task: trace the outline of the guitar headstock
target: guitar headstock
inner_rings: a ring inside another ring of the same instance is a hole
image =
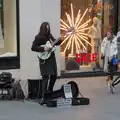
[[[69,33],[67,32],[72,32],[74,29],[74,27],[70,27],[66,32]]]
[[[66,30],[64,34],[61,35],[61,37],[65,37],[68,33],[69,34],[74,31],[74,27],[70,27],[70,28]]]
[[[70,34],[74,31],[74,27],[70,27],[66,32],[65,35]]]

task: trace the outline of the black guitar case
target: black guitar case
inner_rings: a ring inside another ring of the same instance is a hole
[[[64,84],[60,89],[50,92],[45,93],[44,98],[44,99],[48,101],[49,100],[51,100],[62,97],[63,98],[65,98],[64,88]],[[77,82],[71,81],[66,84],[69,84],[71,85],[71,90],[73,98],[77,98],[79,94],[79,89],[76,83]]]
[[[51,100],[46,102],[46,106],[48,107],[52,107],[65,106],[72,106],[85,105],[89,105],[90,103],[90,102],[89,98],[70,98],[72,99],[68,98],[70,99],[62,99],[58,100],[60,99],[56,100]]]
[[[85,98],[81,95],[83,97],[79,98],[78,97],[79,93],[79,89],[76,83],[77,82],[71,81],[67,83],[67,84],[71,86],[71,88],[72,98],[66,98],[65,96],[64,85],[59,89],[52,92],[50,92],[46,93],[44,97],[46,101],[45,102],[47,107],[52,107],[65,106],[69,106],[73,105],[71,106],[84,105],[89,105],[90,103],[90,102],[89,98]]]

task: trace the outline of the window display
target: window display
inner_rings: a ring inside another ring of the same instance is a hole
[[[61,47],[60,45],[61,51],[60,50],[61,60],[61,71],[68,72],[80,72],[95,71],[99,71],[103,70],[103,61],[101,58],[100,48],[102,40],[108,28],[114,28],[114,23],[113,6],[112,0],[106,0],[109,2],[106,2],[102,0],[61,0],[61,21],[60,19],[61,34],[69,28],[72,27],[74,28],[72,32],[64,37],[62,40]],[[103,5],[104,3],[104,8],[102,7]],[[104,26],[103,24],[104,21]]]
[[[17,29],[16,16],[16,0],[0,0],[0,57],[6,57],[17,56],[17,31],[16,27]]]
[[[4,44],[3,35],[3,16],[2,18],[3,14],[3,2],[4,1],[0,0],[0,48],[4,48]]]

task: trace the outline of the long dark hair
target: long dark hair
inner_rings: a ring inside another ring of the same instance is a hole
[[[39,34],[39,35],[47,37],[50,37],[51,32],[49,23],[47,22],[43,22],[40,27]]]
[[[50,24],[47,22],[43,22],[40,27],[39,33],[38,34],[43,37],[47,38],[48,40],[52,39],[50,40],[55,41],[55,39],[52,35],[51,33]]]

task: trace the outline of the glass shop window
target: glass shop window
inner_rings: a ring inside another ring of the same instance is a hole
[[[19,0],[0,0],[0,67],[1,65],[0,69],[7,69],[7,66],[8,66],[8,70],[10,68],[14,68],[16,67],[15,62],[16,64],[16,60],[18,60],[18,54],[19,54],[18,52],[19,44],[17,44],[18,42],[18,14],[19,14],[18,11],[18,4]],[[6,63],[7,65],[2,65],[4,60],[4,64]],[[8,60],[10,61],[12,62],[8,62]]]
[[[61,17],[60,22],[61,34],[62,34],[71,27],[75,28],[68,34],[62,38],[62,43],[60,47],[61,48],[60,52],[61,60],[61,71],[66,72],[84,72],[95,71],[99,71],[103,70],[103,60],[101,60],[100,45],[103,38],[102,39],[102,34],[105,34],[107,28],[114,27],[114,20],[113,9],[112,0],[108,0],[110,1],[104,3],[104,10],[102,0],[61,0]],[[76,62],[76,57],[80,57],[79,62]],[[104,22],[104,27],[102,24],[103,20]],[[79,55],[76,54],[79,53]],[[103,15],[104,12],[104,17]]]

